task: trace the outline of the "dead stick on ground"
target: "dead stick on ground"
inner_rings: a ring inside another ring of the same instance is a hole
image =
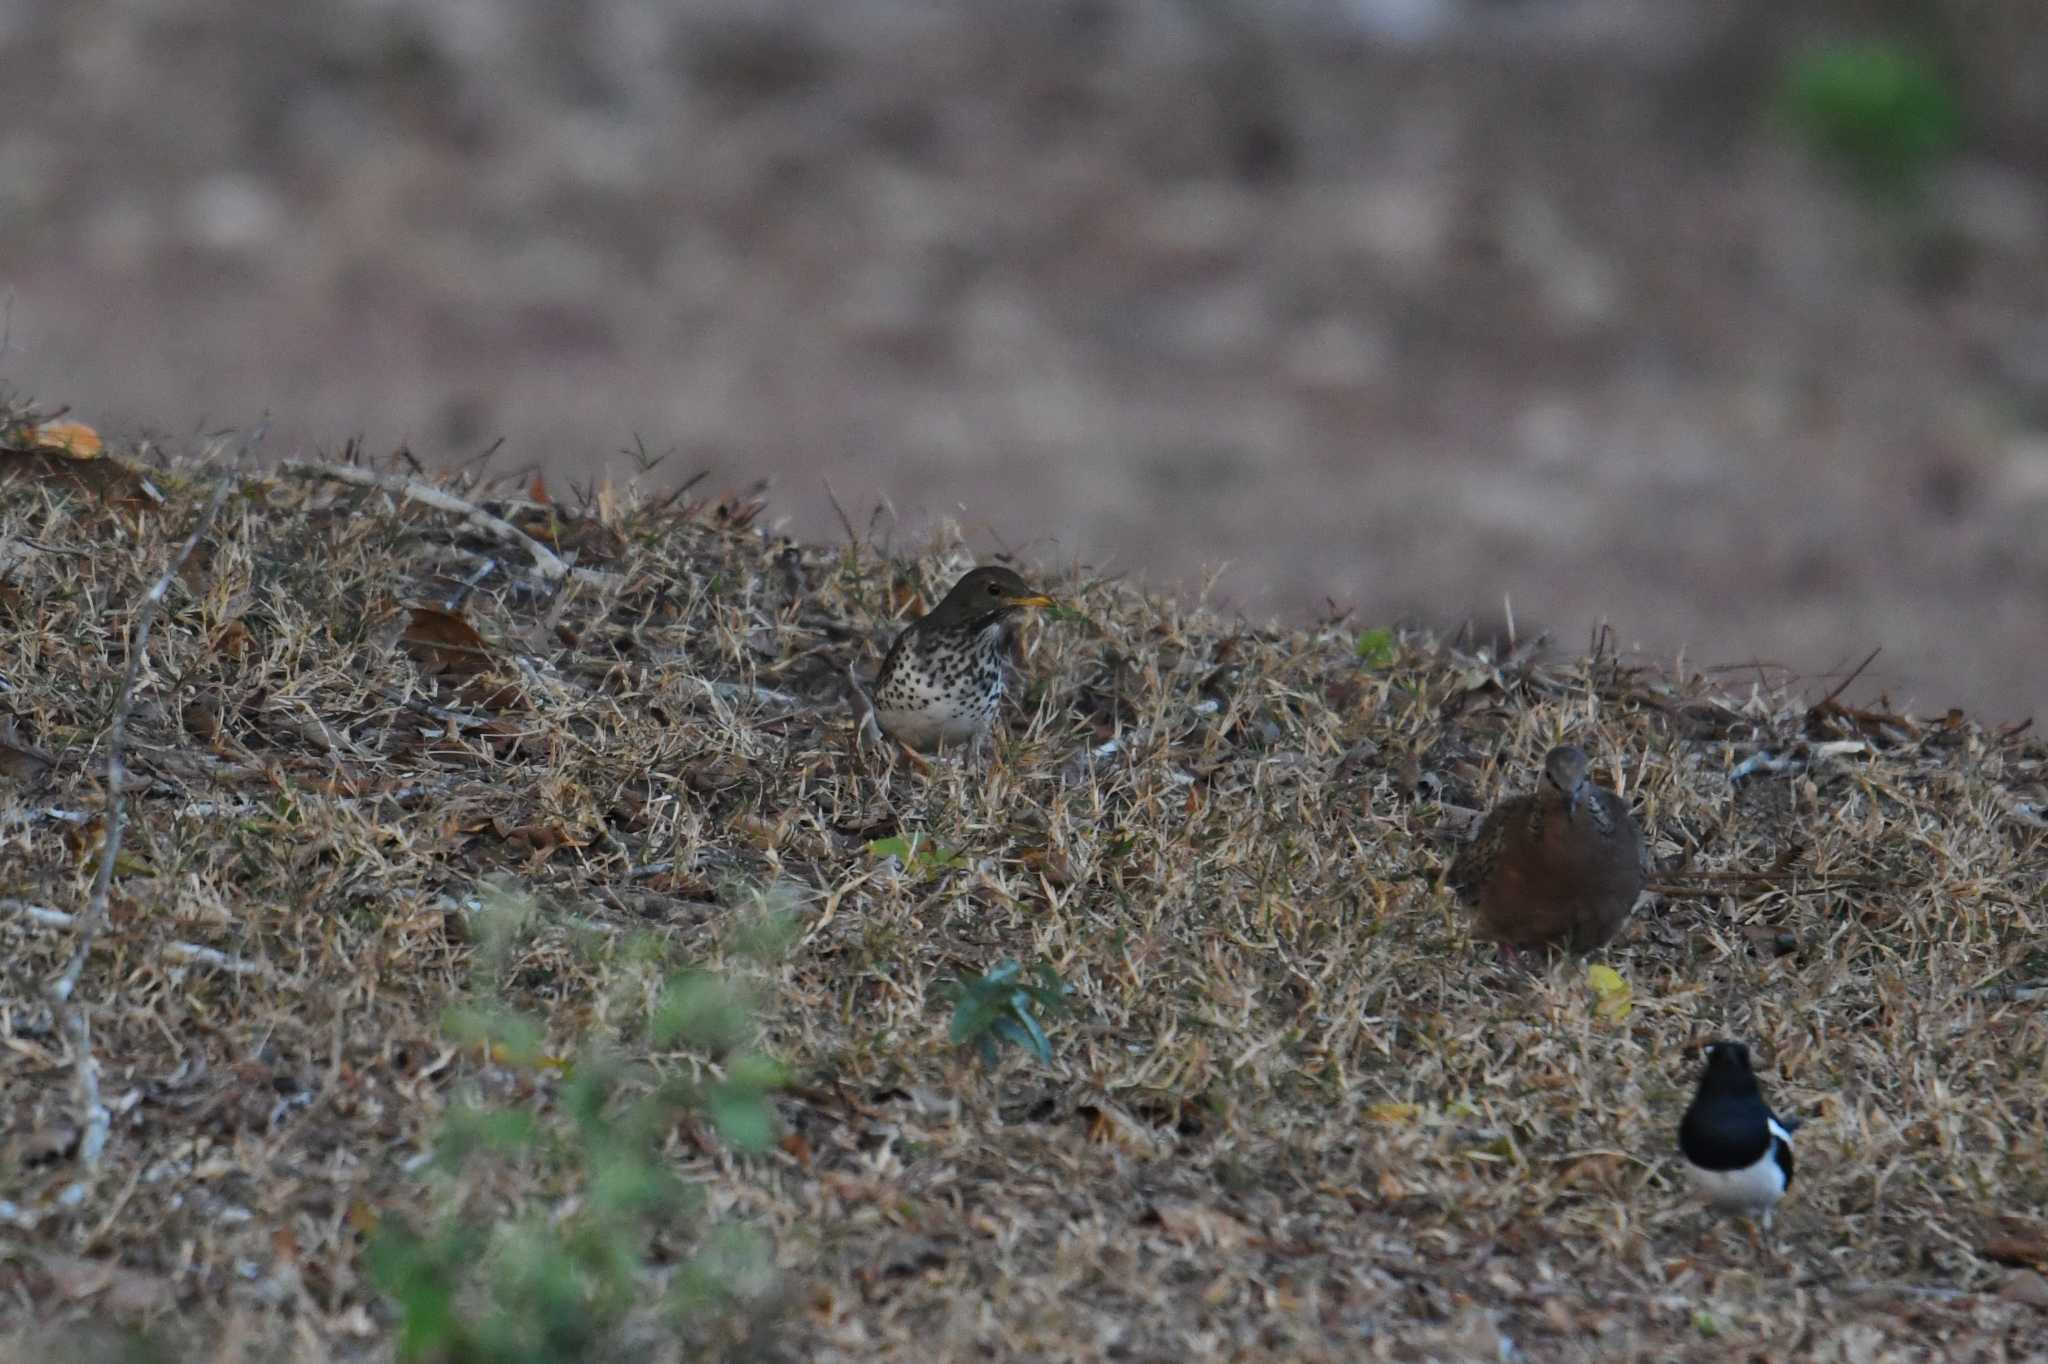
[[[156,614],[173,581],[211,525],[234,479],[233,472],[223,473],[191,533],[145,597],[129,647],[127,670],[116,701],[108,738],[104,842],[91,897],[80,924],[73,952],[63,971],[45,987],[45,994],[74,1051],[75,1087],[81,1112],[80,1160],[88,1171],[95,1170],[109,1134],[111,1115],[100,1099],[98,1065],[92,1049],[88,1012],[73,996],[93,945],[107,918],[111,883],[119,852],[123,829],[122,791],[125,774],[122,755],[128,720]]]
[[[1762,872],[1698,872],[1649,877],[1645,888],[1660,894],[1727,893],[1730,888],[1741,887],[1795,894],[1812,894],[1855,889],[1896,889],[1899,884],[1879,877],[1830,877]]]
[[[417,481],[364,469],[356,466],[289,460],[279,466],[283,473],[300,478],[321,479],[357,486],[373,488],[461,517],[470,528],[528,553],[540,575],[550,580],[572,577],[598,585],[616,585],[619,575],[571,566],[553,551],[509,523],[452,494]]]

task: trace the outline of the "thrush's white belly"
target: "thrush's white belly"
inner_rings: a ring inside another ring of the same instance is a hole
[[[876,718],[884,733],[915,749],[928,751],[944,744],[958,745],[972,742],[989,730],[993,716],[993,706],[939,702],[920,708],[896,708],[876,706]]]
[[[999,621],[981,630],[972,649],[908,660],[873,697],[875,719],[885,734],[917,750],[932,751],[943,744],[958,745],[976,742],[990,730],[1004,689],[999,671],[990,679],[983,671],[998,668],[992,652],[1005,626]]]
[[[885,701],[878,696],[875,716],[884,733],[914,748],[929,751],[943,744],[957,745],[975,742],[991,728],[1002,689],[992,694],[975,689],[928,687],[910,679],[900,679]]]

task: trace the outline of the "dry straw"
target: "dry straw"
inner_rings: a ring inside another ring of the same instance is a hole
[[[1271,630],[1041,564],[1032,573],[1085,616],[1028,626],[1017,693],[993,764],[887,765],[855,745],[844,680],[972,560],[955,542],[888,562],[856,535],[835,549],[787,546],[747,500],[560,500],[383,474],[241,476],[216,517],[199,516],[217,474],[176,466],[149,474],[163,507],[1,454],[0,706],[57,764],[31,782],[0,778],[0,929],[13,988],[0,1008],[6,1145],[0,1287],[28,1321],[180,1318],[192,1331],[352,1358],[391,1330],[358,1265],[365,1229],[419,1197],[413,1167],[455,1094],[544,1109],[559,1079],[450,1047],[439,1019],[468,976],[476,888],[509,874],[542,906],[507,969],[511,1004],[544,1017],[553,1055],[599,1038],[632,1049],[663,961],[733,967],[747,908],[765,890],[799,905],[801,938],[765,983],[766,1043],[798,1072],[774,1155],[738,1161],[702,1133],[677,1131],[671,1153],[724,1211],[770,1233],[784,1274],[770,1339],[791,1358],[1288,1359],[1547,1358],[2023,1357],[2048,1351],[2048,1323],[2019,1264],[2048,1257],[2044,889],[2048,755],[2030,734],[1806,700],[1782,678],[1703,680],[1612,657],[1491,657],[1409,634],[1361,658],[1354,624]],[[1436,883],[1456,834],[1567,735],[1636,807],[1664,876],[1601,966],[1503,973]],[[1699,1212],[1682,1191],[1672,1145],[1702,1039],[1746,1039],[1780,1108],[1805,1115],[1799,1178],[1767,1248]],[[1007,959],[1051,965],[1073,991],[1047,1067],[1017,1055],[992,1070],[948,1041],[944,987]],[[107,1141],[88,1180],[97,1132],[67,1078],[96,1055]],[[506,1201],[577,1198],[537,1168],[507,1173]],[[91,1051],[36,988],[73,979]],[[914,832],[944,853],[899,866],[869,844]]]

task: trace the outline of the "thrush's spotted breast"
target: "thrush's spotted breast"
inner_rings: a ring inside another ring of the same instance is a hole
[[[1592,782],[1586,752],[1572,744],[1549,750],[1537,790],[1501,801],[1483,821],[1475,838],[1455,859],[1447,880],[1462,901],[1476,910],[1483,933],[1509,949],[1557,947],[1576,952],[1592,951],[1612,940],[1623,926],[1645,884],[1642,838],[1624,799]]]
[[[1018,574],[1004,567],[978,567],[964,575],[932,610],[902,630],[886,655],[871,690],[874,717],[883,733],[913,749],[930,752],[942,746],[978,743],[991,730],[1004,689],[1002,649],[1006,629],[1019,611],[1056,605],[1053,598],[1030,587]]]

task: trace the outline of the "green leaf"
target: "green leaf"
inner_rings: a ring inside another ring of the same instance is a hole
[[[762,962],[772,962],[782,957],[802,933],[804,922],[798,914],[788,910],[764,905],[761,910],[742,921],[733,934],[731,949],[740,955]]]
[[[534,1115],[525,1111],[456,1106],[447,1111],[435,1143],[434,1165],[449,1171],[457,1169],[475,1152],[484,1151],[507,1155],[516,1154],[529,1148],[537,1140],[538,1128]]]
[[[1369,668],[1381,668],[1392,664],[1398,655],[1393,632],[1384,626],[1366,631],[1359,636],[1355,646],[1355,656]]]
[[[1013,959],[1005,959],[990,969],[976,980],[975,987],[981,989],[993,989],[1010,985],[1017,981],[1022,974],[1022,964]]]
[[[711,1087],[706,1096],[707,1110],[713,1123],[725,1141],[742,1151],[757,1152],[768,1149],[774,1143],[776,1123],[775,1111],[758,1090],[734,1085],[727,1082]]]
[[[948,1034],[954,1045],[972,1045],[987,1064],[996,1061],[1002,1043],[1024,1048],[1045,1064],[1053,1062],[1052,1046],[1036,1012],[1063,1010],[1067,988],[1051,965],[1039,962],[1031,971],[1034,983],[1024,983],[1024,967],[1012,958],[993,965],[986,973],[950,988],[956,1003]]]
[[[592,1206],[602,1217],[635,1214],[660,1208],[674,1201],[679,1187],[673,1176],[664,1168],[645,1159],[628,1155],[614,1155],[599,1161],[592,1175],[589,1197]]]
[[[789,1070],[780,1061],[763,1053],[751,1052],[733,1059],[727,1066],[727,1080],[731,1085],[763,1092],[783,1089],[789,1082]]]
[[[991,1028],[999,1014],[999,1006],[979,994],[965,993],[957,1001],[949,1032],[949,1040],[957,1046],[975,1040]]]
[[[739,1300],[758,1297],[768,1291],[777,1278],[773,1250],[767,1239],[752,1229],[726,1224],[713,1228],[698,1253],[682,1266],[671,1282],[668,1305],[686,1322]]]
[[[876,857],[895,857],[906,871],[921,875],[962,865],[966,859],[958,850],[948,850],[920,832],[874,840],[868,844],[868,851]]]
[[[745,1041],[751,1030],[751,1013],[741,992],[729,982],[699,970],[680,974],[665,985],[649,1022],[649,1037],[658,1048],[682,1044],[709,1050],[727,1050]]]
[[[999,1022],[1000,1030],[1013,1041],[1022,1041],[1043,1064],[1051,1064],[1053,1058],[1050,1042],[1032,1011],[1030,997],[1022,991],[1012,997],[1010,1013]]]
[[[1785,78],[1783,104],[1812,149],[1841,163],[1874,189],[1898,190],[1914,188],[1928,166],[1954,148],[1961,131],[1960,103],[1939,66],[1917,50],[1887,41],[1834,42],[1803,54],[1792,63]]]
[[[482,1251],[482,1239],[473,1228],[458,1226],[427,1240],[396,1215],[381,1223],[366,1249],[366,1260],[373,1282],[397,1302],[401,1322],[396,1349],[399,1360],[457,1357],[468,1334],[455,1307],[462,1273]]]
[[[614,1067],[595,1063],[587,1063],[578,1067],[560,1089],[558,1097],[562,1110],[586,1131],[601,1127],[605,1121],[605,1110],[616,1087],[617,1077]]]
[[[466,1003],[452,1006],[443,1013],[443,1031],[459,1046],[485,1046],[497,1062],[520,1068],[534,1068],[544,1061],[545,1029],[536,1019],[499,1005]]]

